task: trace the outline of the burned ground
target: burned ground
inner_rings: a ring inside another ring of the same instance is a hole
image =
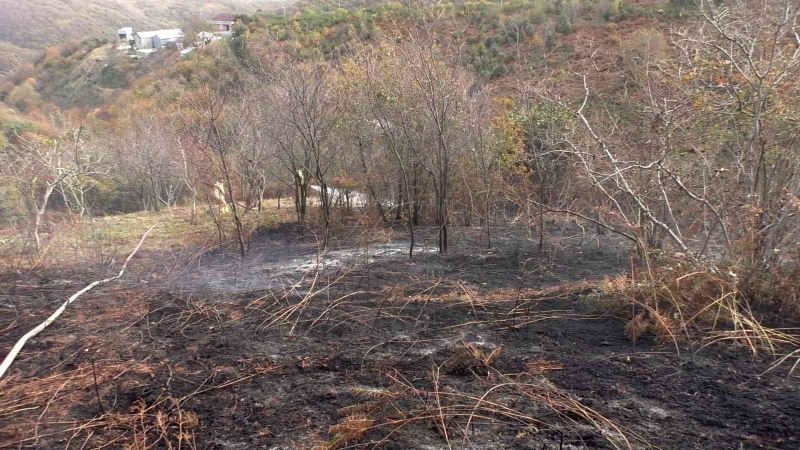
[[[598,279],[629,269],[630,253],[611,236],[588,236],[577,229],[555,229],[541,254],[535,240],[504,229],[491,250],[486,250],[478,230],[459,230],[452,254],[440,256],[431,250],[434,230],[422,230],[423,241],[414,260],[407,259],[401,230],[379,236],[343,232],[318,259],[318,242],[310,231],[282,225],[255,235],[249,256],[242,261],[224,249],[177,259],[156,251],[140,255],[124,283],[87,294],[55,324],[26,347],[9,376],[0,383],[0,448],[19,448],[359,448],[797,448],[800,397],[796,376],[789,378],[783,369],[766,372],[773,360],[768,354],[752,355],[734,344],[701,347],[700,343],[672,343],[645,336],[634,346],[625,336],[625,323],[593,293]],[[5,349],[90,278],[86,273],[61,273],[5,276],[0,344]],[[180,269],[163,271],[165,260],[181,260]]]

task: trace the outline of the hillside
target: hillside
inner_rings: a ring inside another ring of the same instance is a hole
[[[274,0],[47,0],[26,1],[0,0],[0,74],[8,73],[23,60],[30,60],[38,50],[51,46],[93,38],[109,38],[117,28],[124,26],[155,28],[179,25],[195,18],[204,18],[216,13],[233,11],[247,13],[262,9],[267,9],[292,1]]]
[[[47,47],[0,85],[0,358],[0,448],[249,449],[618,449],[800,449],[800,122],[800,3],[794,0],[298,0],[288,9],[239,14],[227,37],[196,42],[188,53],[170,45],[139,59],[108,38],[82,36]]]

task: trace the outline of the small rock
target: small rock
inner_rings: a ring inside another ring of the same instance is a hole
[[[648,411],[650,417],[657,420],[664,420],[669,418],[672,416],[667,411],[661,408],[657,407],[650,407]]]

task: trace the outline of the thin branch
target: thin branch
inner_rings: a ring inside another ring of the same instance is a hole
[[[36,336],[55,321],[65,310],[67,306],[75,301],[83,294],[98,286],[112,282],[117,280],[123,276],[129,263],[133,257],[139,250],[148,235],[158,224],[158,222],[147,230],[142,236],[139,242],[132,252],[127,258],[116,276],[92,282],[88,285],[68,298],[54,313],[43,322],[31,330],[18,340],[11,350],[0,365],[0,378],[2,378],[28,340]]]

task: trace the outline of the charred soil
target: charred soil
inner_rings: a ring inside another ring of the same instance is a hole
[[[777,370],[764,373],[772,360],[769,355],[753,355],[734,345],[665,344],[645,335],[635,346],[625,338],[625,321],[607,312],[592,293],[597,280],[629,269],[629,252],[611,236],[589,236],[576,229],[554,229],[541,253],[537,242],[513,230],[503,230],[488,251],[479,230],[460,230],[449,255],[433,252],[434,230],[424,229],[418,254],[409,261],[401,232],[388,231],[381,237],[345,231],[323,254],[312,232],[284,226],[257,234],[244,261],[222,248],[194,259],[173,271],[154,270],[168,255],[153,252],[139,256],[125,282],[87,294],[26,348],[0,385],[0,448],[188,448],[213,449],[290,448],[708,448],[797,448],[800,414],[798,378]],[[90,278],[86,274],[62,272],[32,275],[6,274],[3,284],[0,348],[6,349]]]

